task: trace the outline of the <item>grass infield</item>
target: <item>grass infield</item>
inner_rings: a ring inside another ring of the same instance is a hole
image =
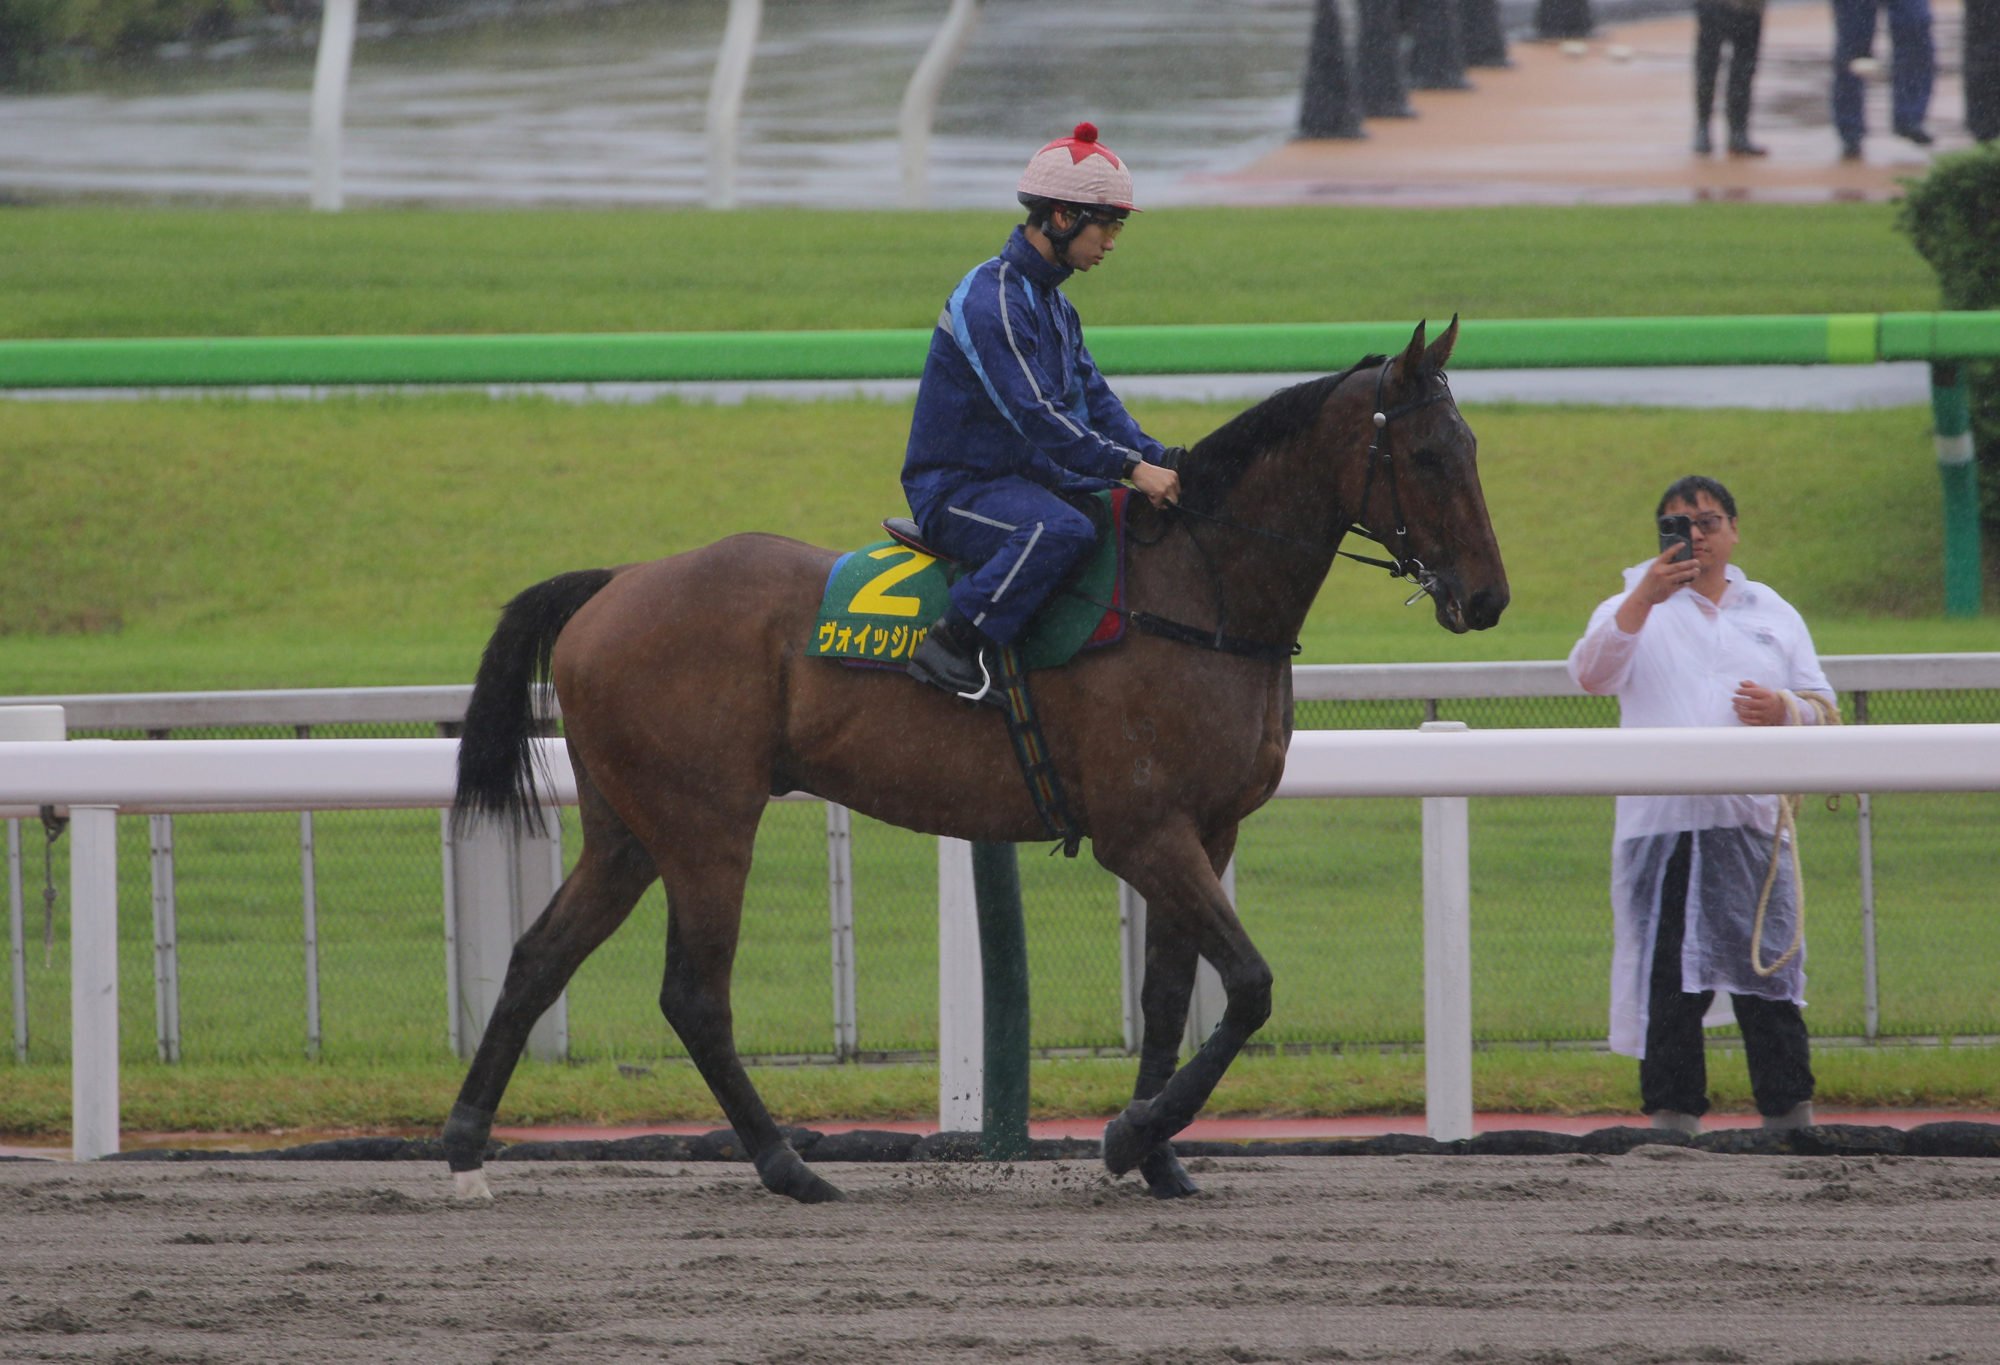
[[[549,573],[685,550],[734,529],[776,528],[825,545],[860,544],[894,511],[907,403],[594,406],[431,393],[274,403],[225,398],[9,405],[0,450],[0,693],[44,693],[465,682],[504,599]],[[829,213],[306,213],[69,208],[0,211],[0,336],[277,335],[926,326],[953,280],[1005,236],[1005,216]],[[1306,628],[1304,662],[1560,658],[1622,567],[1648,553],[1657,490],[1691,470],[1723,477],[1743,508],[1742,565],[1802,608],[1823,654],[1994,649],[1992,625],[1939,618],[1941,545],[1928,411],[1818,414],[1487,406],[1467,408],[1515,599],[1498,630],[1451,638],[1368,570],[1336,569]],[[1114,262],[1069,288],[1089,324],[1918,310],[1936,306],[1935,283],[1881,206],[1694,206],[1636,209],[1159,211],[1127,235]],[[190,1061],[175,1069],[152,1063],[143,825],[128,833],[126,1123],[137,1127],[392,1126],[435,1123],[460,1076],[442,1051],[443,980],[436,962],[435,817],[321,817],[322,919],[328,1042],[315,1065],[255,1055],[274,1027],[296,1058],[297,874],[282,816],[183,820],[182,941]],[[1271,1038],[1413,1037],[1415,871],[1397,860],[1414,820],[1388,803],[1349,803],[1337,816],[1287,802],[1247,826],[1240,892],[1280,982]],[[1477,1021],[1497,1039],[1565,1036],[1601,1027],[1608,804],[1490,803],[1476,821]],[[1910,798],[1877,828],[1886,929],[1895,934],[1884,999],[1912,1029],[1959,1032],[1989,1017],[1980,851],[1993,806]],[[658,910],[647,909],[583,970],[572,1000],[582,1065],[522,1068],[502,1121],[700,1119],[714,1110],[657,1019]],[[800,810],[773,815],[758,852],[767,909],[747,934],[737,1003],[748,1047],[779,1052],[827,1033],[822,852]],[[1055,1047],[1117,1034],[1115,916],[1101,889],[1027,855],[1038,1044]],[[935,1020],[934,932],[921,911],[928,872],[919,840],[865,830],[877,907],[860,925],[864,1028],[883,1046],[922,1045]],[[1406,1112],[1422,1105],[1420,1055],[1324,1054],[1246,1059],[1212,1113]],[[1826,1049],[1818,1059],[1827,1104],[1990,1104],[1989,1049]],[[1476,1065],[1481,1107],[1615,1113],[1630,1104],[1630,1063],[1598,1054],[1494,1047]],[[761,1068],[760,1080],[785,1118],[921,1115],[935,1106],[935,1073],[923,1067]],[[1814,921],[1815,1029],[1860,1031],[1856,934],[1832,911]],[[0,1129],[56,1132],[66,1111],[67,1068],[41,1053],[0,1071]],[[1129,1061],[1038,1062],[1038,1113],[1108,1113],[1130,1087]],[[1852,811],[1808,825],[1808,876],[1820,906],[1852,902]],[[1149,431],[1185,443],[1227,420],[1235,406],[1134,403]],[[30,978],[38,1041],[67,1035],[57,977]],[[1743,1100],[1740,1061],[1717,1065],[1718,1102]]]

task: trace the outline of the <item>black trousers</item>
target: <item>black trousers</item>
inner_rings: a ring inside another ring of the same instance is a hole
[[[1695,57],[1695,112],[1698,126],[1707,126],[1711,120],[1722,49],[1726,42],[1732,50],[1725,100],[1725,115],[1731,134],[1747,134],[1753,81],[1757,65],[1763,21],[1762,10],[1708,0],[1698,0]]]
[[[1681,959],[1694,835],[1683,833],[1665,867],[1649,988],[1649,1017],[1645,1056],[1639,1065],[1643,1113],[1671,1110],[1698,1116],[1708,1111],[1703,1020],[1715,993],[1681,991]],[[1732,993],[1731,1002],[1743,1035],[1752,1090],[1760,1115],[1780,1116],[1813,1096],[1815,1084],[1809,1063],[1808,1033],[1797,1004]]]

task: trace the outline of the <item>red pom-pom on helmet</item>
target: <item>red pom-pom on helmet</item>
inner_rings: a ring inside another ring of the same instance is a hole
[[[1075,140],[1085,142],[1096,142],[1098,137],[1098,130],[1094,124],[1087,121],[1077,124],[1072,135]]]

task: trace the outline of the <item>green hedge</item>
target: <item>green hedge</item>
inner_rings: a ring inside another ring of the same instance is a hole
[[[1912,181],[1899,210],[1898,225],[1938,275],[1943,306],[1956,311],[2000,308],[2000,207],[2000,145],[1987,143],[1967,151],[1939,157],[1921,180]],[[2000,362],[1967,362],[1965,366],[1980,487],[1982,523],[1989,538],[2000,534]]]

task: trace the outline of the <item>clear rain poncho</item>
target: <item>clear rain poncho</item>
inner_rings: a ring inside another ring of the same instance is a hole
[[[1773,855],[1778,796],[1618,796],[1611,875],[1614,928],[1609,1045],[1617,1053],[1643,1058],[1648,1019],[1648,988],[1665,866],[1682,833],[1694,833],[1681,964],[1682,990],[1724,992],[1804,1003],[1804,949],[1767,977],[1753,969],[1750,939],[1759,895]],[[1567,660],[1570,677],[1588,693],[1619,697],[1622,727],[1738,727],[1732,700],[1741,680],[1834,700],[1803,619],[1778,593],[1729,566],[1720,604],[1684,587],[1652,610],[1639,634],[1627,635],[1616,626],[1615,613],[1651,560],[1625,570],[1626,591],[1602,602]],[[1797,929],[1797,899],[1790,849],[1784,849],[1772,888],[1757,956],[1767,965],[1784,955]],[[1800,708],[1801,723],[1815,723],[1812,707]]]

